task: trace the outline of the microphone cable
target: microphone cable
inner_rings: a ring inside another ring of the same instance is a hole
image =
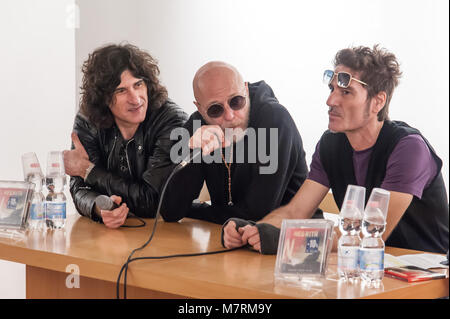
[[[128,219],[136,219],[141,223],[138,225],[125,225],[125,224],[120,226],[120,227],[125,228],[138,228],[145,227],[146,225],[146,221],[140,217],[139,217],[134,214],[130,212],[129,211],[127,218]]]
[[[199,253],[183,254],[179,254],[163,256],[150,257],[142,257],[132,258],[133,255],[138,251],[143,249],[150,243],[153,238],[155,233],[158,220],[160,216],[160,211],[166,189],[169,183],[172,178],[176,173],[187,165],[193,160],[201,154],[201,150],[197,148],[198,152],[191,157],[191,156],[184,160],[175,167],[170,174],[167,179],[162,190],[160,198],[158,205],[154,223],[153,228],[148,240],[140,247],[133,250],[129,255],[127,261],[123,265],[120,270],[116,284],[116,298],[120,300],[120,281],[123,273],[124,275],[124,281],[123,298],[126,299],[127,276],[128,268],[129,264],[134,261],[140,260],[159,259],[164,259],[178,257],[186,257],[206,255],[217,254],[231,251],[236,250],[243,247],[238,247],[230,249],[208,252]]]

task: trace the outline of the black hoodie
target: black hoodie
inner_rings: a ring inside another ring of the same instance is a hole
[[[268,168],[269,164],[256,154],[256,163],[247,152],[249,149],[247,136],[237,144],[244,143],[245,154],[243,163],[236,159],[236,143],[233,152],[234,158],[231,167],[231,191],[233,206],[228,206],[228,172],[224,163],[192,163],[177,173],[169,183],[161,209],[161,214],[166,221],[177,221],[185,217],[200,219],[222,224],[231,217],[236,217],[248,220],[258,221],[275,209],[288,203],[300,187],[306,178],[308,172],[301,137],[294,122],[286,108],[279,103],[270,87],[263,81],[249,84],[250,105],[249,122],[248,127],[254,129],[257,141],[266,139],[265,150],[268,155],[271,148],[269,134],[271,127],[278,130],[278,152],[269,158],[275,158],[277,167],[273,174],[261,174],[261,168]],[[205,180],[211,197],[211,205],[192,203],[198,197]],[[202,125],[207,125],[199,112],[194,112],[184,126],[192,137],[193,131],[193,120],[200,120]]]

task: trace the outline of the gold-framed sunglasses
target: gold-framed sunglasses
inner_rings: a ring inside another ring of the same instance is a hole
[[[333,81],[335,75],[336,77],[337,75],[337,83],[338,87],[344,88],[348,88],[352,80],[353,80],[363,85],[368,86],[368,84],[362,81],[357,79],[350,74],[351,73],[340,71],[342,72],[337,72],[337,73],[331,70],[325,70],[323,76],[323,82],[328,85]]]

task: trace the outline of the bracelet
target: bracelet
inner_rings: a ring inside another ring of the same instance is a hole
[[[88,168],[86,170],[84,178],[84,180],[85,182],[87,178],[91,171],[95,166],[96,165],[90,162]]]

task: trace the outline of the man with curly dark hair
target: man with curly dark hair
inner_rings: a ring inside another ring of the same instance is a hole
[[[290,203],[273,211],[255,226],[243,220],[230,220],[224,228],[224,245],[229,248],[249,244],[255,249],[263,253],[276,253],[280,226],[283,219],[305,219],[310,218],[331,187],[338,208],[342,206],[348,184],[366,187],[366,203],[374,187],[379,187],[390,191],[390,199],[383,238],[388,246],[442,253],[447,252],[449,247],[449,209],[446,190],[441,171],[443,163],[429,143],[418,130],[401,121],[390,121],[388,115],[388,107],[394,90],[401,74],[398,62],[395,55],[377,46],[370,48],[361,46],[341,50],[335,55],[334,70],[325,70],[323,79],[331,91],[327,100],[329,121],[328,129],[322,136],[313,155],[308,177]]]
[[[112,44],[96,49],[82,66],[83,77],[80,110],[75,119],[72,137],[72,150],[64,152],[64,161],[66,172],[70,177],[70,191],[77,209],[79,213],[112,228],[120,227],[125,221],[129,211],[140,217],[154,217],[159,199],[159,192],[173,166],[169,156],[172,143],[170,136],[172,129],[183,126],[188,116],[168,97],[167,89],[159,82],[159,69],[156,62],[150,54],[130,44],[116,45]],[[101,210],[94,204],[98,195],[108,195],[119,207],[109,210]]]

